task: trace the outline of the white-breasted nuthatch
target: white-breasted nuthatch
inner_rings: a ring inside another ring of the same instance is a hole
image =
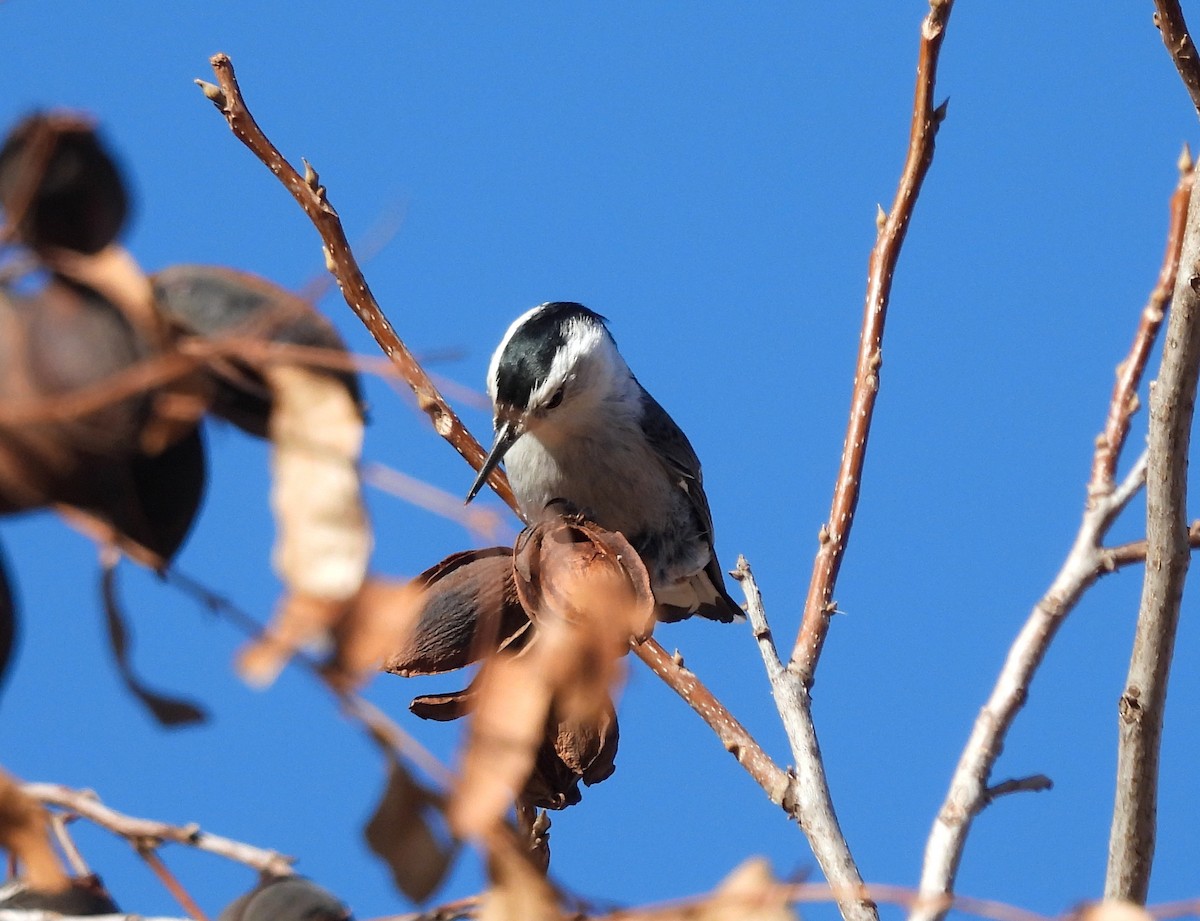
[[[726,623],[742,616],[741,610],[726,591],[723,574],[714,554],[711,512],[702,485],[700,463],[685,434],[638,381],[621,356],[602,316],[577,303],[550,302],[531,309],[511,324],[492,357],[486,385],[494,407],[495,441],[468,495],[469,503],[502,459],[524,517],[535,523],[553,500],[564,499],[606,529],[621,532],[640,555],[649,572],[660,621],[676,621],[695,614]]]

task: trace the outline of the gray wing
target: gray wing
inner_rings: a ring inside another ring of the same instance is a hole
[[[680,489],[688,496],[695,520],[708,544],[711,555],[705,571],[719,596],[720,606],[704,605],[696,612],[707,618],[727,622],[744,617],[743,612],[726,590],[723,572],[713,550],[714,541],[712,515],[702,482],[701,463],[687,437],[666,411],[643,387],[642,391],[644,410],[641,423],[643,433]]]

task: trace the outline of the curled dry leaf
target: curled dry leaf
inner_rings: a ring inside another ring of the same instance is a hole
[[[540,671],[539,657],[519,655],[514,657],[496,656],[486,663],[479,678],[475,706],[457,783],[447,814],[452,828],[459,837],[476,838],[484,836],[498,825],[530,778],[536,757],[546,738],[553,688]]]
[[[422,589],[422,600],[416,626],[406,642],[384,661],[384,670],[403,676],[439,674],[459,669],[501,648],[516,648],[525,640],[530,621],[518,598],[512,570],[512,551],[505,546],[455,553],[415,578],[412,583]]]
[[[1142,906],[1121,900],[1111,899],[1084,906],[1074,914],[1075,921],[1151,921],[1152,915]]]
[[[445,828],[441,810],[441,798],[416,781],[395,758],[388,758],[389,776],[384,793],[364,831],[366,839],[372,851],[388,864],[397,887],[412,900],[420,902],[428,898],[441,883],[457,852],[457,844]]]
[[[537,655],[553,689],[556,717],[570,724],[600,719],[611,706],[609,694],[620,678],[620,660],[627,653],[630,636],[647,634],[654,624],[654,601],[647,572],[639,557],[621,534],[604,530],[580,518],[563,518],[544,521],[519,536],[513,557],[518,595],[537,627]]]
[[[98,138],[91,120],[83,115],[68,112],[34,113],[12,129],[0,151],[0,201],[11,229],[23,243],[35,249],[47,247],[63,248],[84,253],[95,253],[114,241],[124,224],[129,205],[126,189],[117,165]]]
[[[357,405],[340,383],[316,372],[287,364],[268,368],[265,375],[275,399],[269,429],[273,449],[271,504],[276,517],[278,534],[272,561],[291,593],[336,601],[348,600],[358,592],[365,577],[372,539],[363,504],[357,467],[363,436],[363,421]]]
[[[117,665],[119,674],[127,690],[138,699],[159,724],[165,726],[180,726],[206,721],[207,715],[202,708],[187,700],[167,696],[152,690],[137,676],[131,663],[129,634],[116,592],[116,568],[114,560],[105,560],[102,566],[101,590],[110,643]]]
[[[345,602],[303,595],[285,595],[263,635],[246,646],[238,656],[238,669],[245,681],[256,686],[269,684],[297,651],[327,639],[332,641],[327,674],[346,690],[353,687],[376,670],[389,651],[406,642],[418,615],[421,599],[420,588],[410,582],[398,582],[372,577],[365,580],[358,592]]]
[[[797,921],[797,916],[790,906],[786,891],[775,879],[766,860],[755,856],[743,862],[725,878],[696,918],[700,921]]]
[[[0,846],[23,866],[24,882],[30,889],[43,893],[65,893],[71,888],[71,879],[63,868],[51,844],[49,817],[42,806],[23,792],[14,778],[0,769]]]
[[[332,626],[333,651],[329,662],[333,672],[353,684],[357,684],[379,669],[381,663],[389,653],[407,640],[412,631],[420,609],[422,593],[419,587],[410,582],[399,582],[369,576],[352,600],[342,618]]]

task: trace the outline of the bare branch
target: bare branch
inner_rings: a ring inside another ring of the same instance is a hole
[[[279,179],[305,211],[321,236],[324,246],[327,266],[337,280],[344,298],[389,358],[393,361],[417,398],[419,408],[428,415],[436,431],[445,439],[478,471],[487,454],[444,399],[419,363],[400,339],[373,296],[351,250],[337,213],[329,202],[315,170],[306,162],[304,176],[300,175],[263,133],[246,106],[236,79],[232,63],[227,55],[217,53],[210,60],[220,88],[197,81],[206,95],[220,110],[233,132]],[[500,471],[493,471],[488,482],[510,506],[516,507],[507,480]]]
[[[765,791],[772,802],[794,816],[794,801],[792,793],[794,778],[778,767],[739,721],[717,700],[703,683],[683,665],[681,657],[671,657],[655,639],[649,638],[643,642],[632,644],[632,650],[645,664],[677,693],[713,730],[722,744]]]
[[[1177,278],[1158,379],[1151,386],[1147,494],[1147,546],[1144,582],[1127,684],[1119,703],[1119,738],[1116,794],[1105,887],[1106,897],[1144,904],[1148,890],[1156,837],[1158,766],[1166,694],[1182,595],[1190,558],[1190,545],[1186,514],[1188,453],[1200,364],[1200,197],[1193,192],[1180,262],[1189,268]]]
[[[945,800],[935,820],[925,850],[920,887],[924,900],[951,893],[973,819],[989,804],[989,779],[1010,726],[1025,702],[1032,679],[1063,621],[1085,592],[1100,577],[1115,570],[1113,553],[1101,545],[1112,524],[1144,483],[1147,463],[1145,454],[1133,466],[1120,486],[1090,492],[1073,546],[1045,595],[1038,601],[1014,641],[993,690],[977,718],[954,773]],[[1127,391],[1119,384],[1113,400],[1122,400],[1121,393],[1136,393],[1142,370],[1133,362]],[[946,910],[914,910],[909,921],[929,921],[943,916]],[[1096,453],[1120,447],[1119,440],[1098,439]],[[1110,461],[1093,460],[1092,471],[1115,468],[1116,454]],[[1157,331],[1157,324],[1146,331],[1151,336]]]
[[[1198,113],[1200,113],[1200,57],[1190,35],[1178,0],[1155,0],[1155,23]]]
[[[138,843],[136,850],[162,884],[189,916],[196,921],[208,921],[207,916],[185,888],[157,854],[155,843]]]
[[[1148,544],[1144,539],[1109,548],[1103,550],[1105,566],[1114,571],[1131,564],[1145,562]],[[1195,549],[1200,547],[1200,521],[1194,521],[1188,530],[1188,541],[1190,548]]]
[[[824,875],[838,898],[839,909],[845,919],[874,919],[879,916],[873,901],[857,894],[863,887],[862,879],[836,817],[812,717],[809,691],[798,678],[783,667],[772,639],[760,591],[745,557],[739,557],[734,577],[741,583],[747,599],[747,612],[765,664],[774,699],[790,745],[795,766],[794,814],[805,834]]]
[[[892,208],[882,219],[870,259],[865,309],[855,374],[851,410],[828,523],[820,528],[819,546],[806,599],[801,626],[788,668],[799,676],[805,687],[811,687],[834,607],[833,591],[849,536],[858,499],[870,426],[879,386],[879,371],[882,364],[882,340],[894,271],[921,187],[933,159],[935,135],[945,115],[945,103],[935,107],[933,100],[938,59],[953,0],[930,0],[930,11],[922,23],[916,87],[907,157]]]
[[[93,793],[47,783],[26,783],[21,788],[24,793],[44,805],[70,811],[128,840],[138,846],[150,843],[156,846],[164,842],[173,842],[213,854],[250,867],[261,873],[281,876],[292,875],[292,859],[281,854],[205,832],[197,825],[177,826],[162,822],[131,817],[103,805]]]
[[[1186,146],[1179,160],[1180,177],[1169,204],[1170,214],[1164,260],[1156,283],[1143,310],[1128,356],[1117,366],[1116,379],[1104,430],[1097,440],[1088,492],[1091,497],[1105,493],[1113,488],[1117,459],[1128,435],[1131,418],[1139,406],[1137,392],[1153,344],[1156,339],[1175,287],[1184,235],[1189,200],[1195,176],[1193,162]]]
[[[1009,795],[1020,792],[1042,792],[1052,789],[1053,781],[1043,773],[1019,778],[1011,779],[989,786],[984,793],[989,803],[1002,796]]]

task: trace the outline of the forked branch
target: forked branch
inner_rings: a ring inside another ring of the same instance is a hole
[[[1146,528],[1146,563],[1136,631],[1127,684],[1119,703],[1119,735],[1116,793],[1105,887],[1106,896],[1143,904],[1147,897],[1156,837],[1158,766],[1168,681],[1183,590],[1191,552],[1186,513],[1188,457],[1200,363],[1200,198],[1193,189],[1181,259],[1182,265],[1175,287],[1159,375],[1151,387]]]
[[[1032,679],[1062,623],[1087,589],[1099,578],[1136,557],[1135,548],[1104,549],[1103,541],[1116,519],[1146,481],[1147,454],[1143,454],[1118,486],[1107,482],[1128,428],[1128,415],[1136,406],[1132,399],[1139,387],[1147,353],[1162,322],[1143,313],[1130,354],[1118,368],[1118,379],[1106,417],[1105,434],[1098,439],[1082,522],[1070,552],[1045,595],[1038,601],[1012,645],[992,693],[979,714],[953,776],[945,800],[935,820],[925,850],[920,890],[928,906],[936,898],[952,891],[973,819],[988,805],[991,774],[1008,731],[1027,698]],[[1183,222],[1180,212],[1187,207],[1187,193],[1193,182],[1189,163],[1172,198],[1166,261],[1160,272],[1156,293],[1163,279],[1175,277],[1180,253],[1172,235]],[[927,921],[943,916],[944,910],[925,909],[913,911],[911,921]]]

